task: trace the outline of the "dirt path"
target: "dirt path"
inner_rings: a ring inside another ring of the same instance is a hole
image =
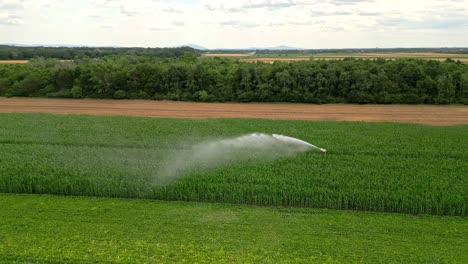
[[[188,118],[256,118],[279,119],[310,120],[362,121],[381,121],[415,123],[438,125],[468,124],[468,106],[390,105],[320,105],[298,104],[249,104],[227,103],[203,103],[136,100],[104,100],[84,99],[80,100],[64,99],[4,98],[0,98],[0,112],[40,112],[62,114],[122,115],[135,116]]]

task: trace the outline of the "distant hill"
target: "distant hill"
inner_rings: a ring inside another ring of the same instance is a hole
[[[220,50],[218,51],[226,50],[230,51],[231,50],[244,50],[249,51],[260,50],[302,50],[302,48],[299,48],[288,46],[283,45],[271,47],[253,47],[249,48],[233,49],[225,48],[224,50],[223,48],[219,49],[211,49],[195,44],[187,44],[183,45],[176,46],[178,47],[190,47],[194,49],[205,51],[210,50]]]
[[[280,46],[268,47],[263,48],[255,47],[249,48],[249,50],[302,50],[302,48],[293,47],[289,46],[281,45]]]
[[[199,45],[193,44],[184,44],[186,45],[181,45],[177,47],[188,47],[199,50],[210,50],[207,48]]]

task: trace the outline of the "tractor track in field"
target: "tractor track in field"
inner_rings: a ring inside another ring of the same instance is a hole
[[[115,115],[178,118],[249,118],[272,119],[307,120],[354,121],[379,122],[393,122],[414,123],[434,125],[445,125],[468,124],[468,106],[409,105],[372,105],[328,104],[324,105],[280,103],[276,104],[260,103],[207,103],[137,100],[59,99],[24,98],[0,98],[0,113],[19,113],[30,112],[62,114]]]

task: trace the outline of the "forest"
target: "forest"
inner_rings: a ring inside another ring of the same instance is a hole
[[[368,60],[355,59],[304,61],[291,63],[277,62],[272,64],[243,62],[225,58],[199,58],[194,52],[186,52],[181,56],[164,58],[151,56],[117,55],[94,58],[76,59],[72,61],[60,61],[56,59],[35,58],[26,64],[0,64],[0,96],[84,98],[145,99],[218,102],[293,102],[312,103],[401,104],[468,104],[468,65],[448,59],[444,61],[409,59],[386,60],[382,59]]]
[[[71,60],[79,58],[86,58],[84,57],[96,58],[114,55],[131,55],[140,56],[163,57],[177,57],[182,56],[187,52],[199,55],[200,52],[189,47],[167,48],[135,48],[93,47],[45,47],[41,46],[35,47],[25,47],[4,45],[0,45],[0,60],[28,60],[36,57],[51,58],[62,60]]]

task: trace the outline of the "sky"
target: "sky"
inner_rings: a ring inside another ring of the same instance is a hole
[[[0,0],[0,43],[37,44],[67,44],[93,46],[168,47],[188,44],[196,44],[213,49],[233,49],[285,45],[300,48],[324,49],[329,48],[377,48],[412,47],[468,47],[468,0],[228,0],[209,1],[205,0],[95,0]]]

